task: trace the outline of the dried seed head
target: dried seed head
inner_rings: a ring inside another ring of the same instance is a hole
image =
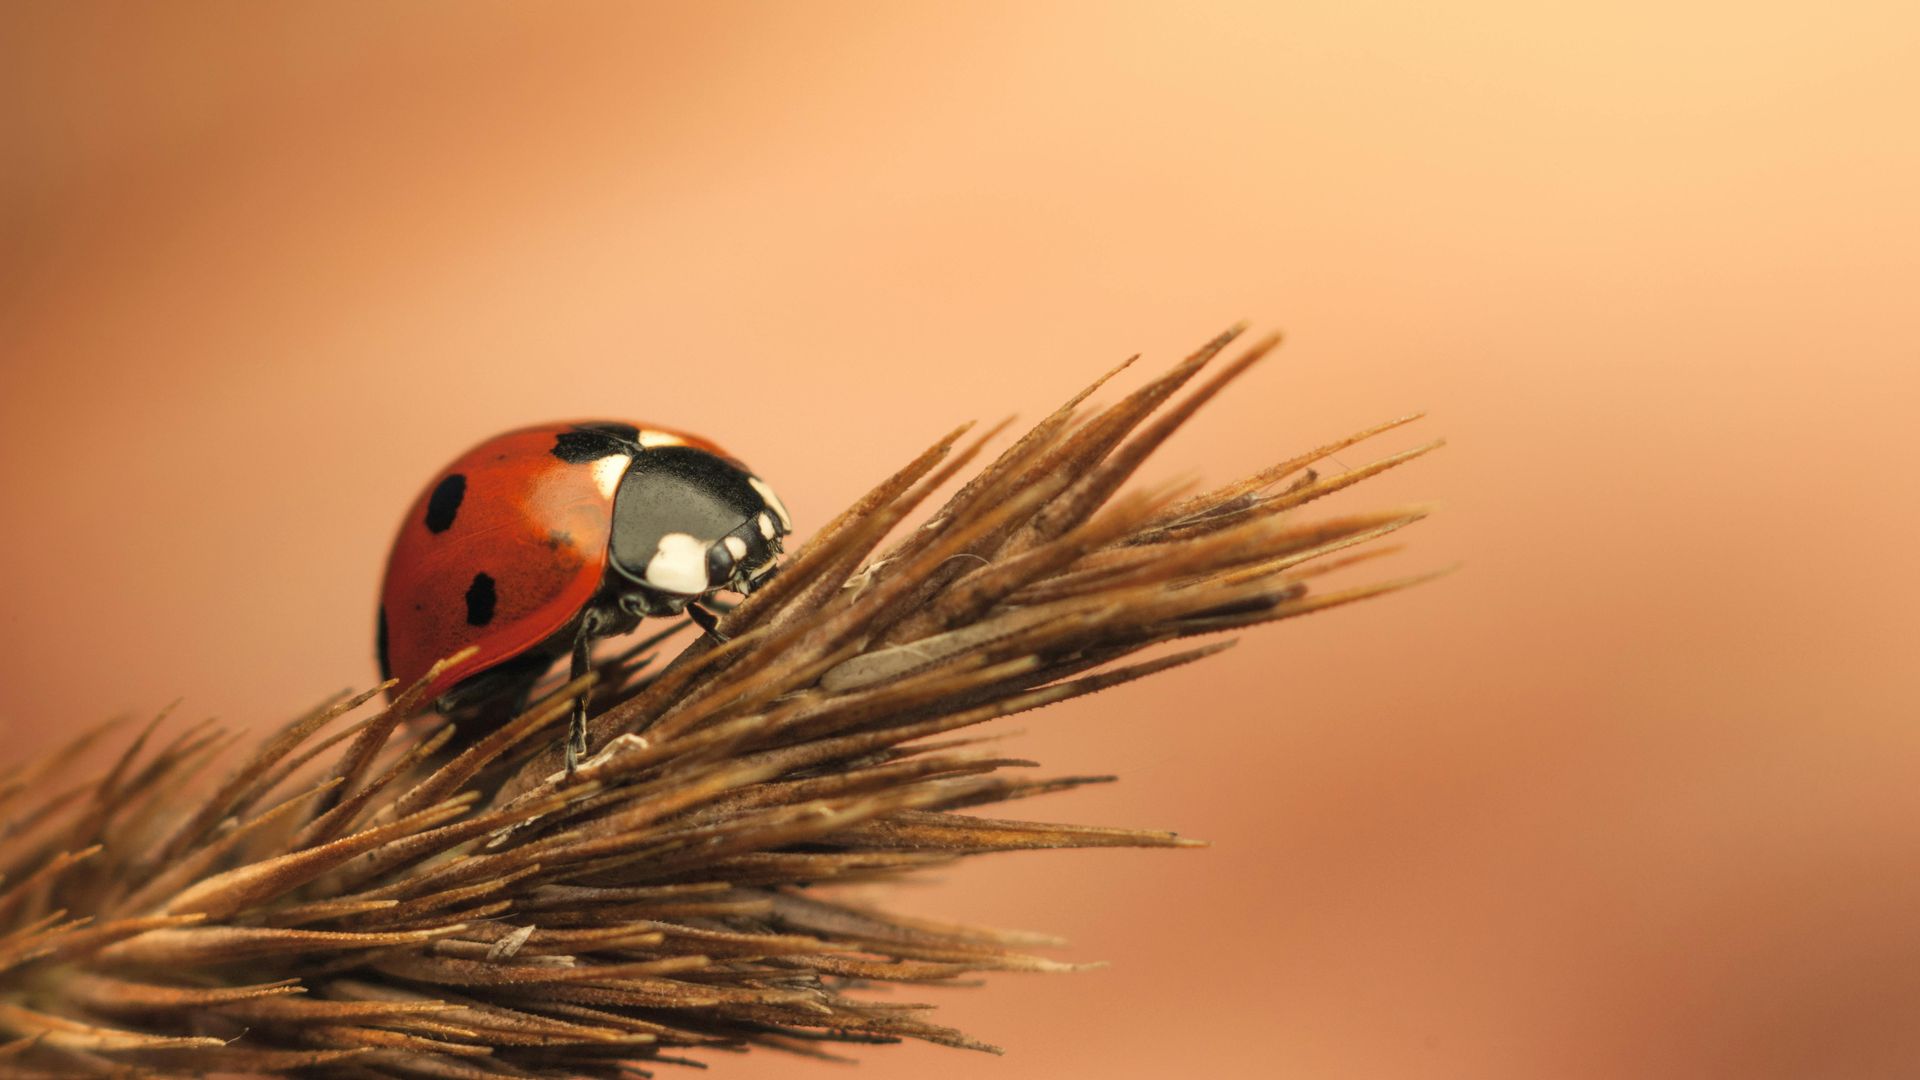
[[[1297,521],[1296,508],[1434,448],[1433,443],[1327,478],[1311,467],[1397,420],[1200,495],[1117,491],[1163,440],[1278,342],[1258,342],[1178,401],[1178,392],[1239,337],[1238,327],[1112,406],[1083,418],[1079,394],[979,471],[921,524],[875,554],[927,499],[971,464],[999,429],[966,443],[956,429],[820,530],[771,582],[722,619],[723,644],[702,636],[646,680],[636,674],[666,646],[666,634],[600,665],[589,762],[570,778],[561,770],[556,727],[594,678],[563,685],[509,724],[445,753],[451,726],[415,723],[425,680],[388,707],[324,736],[374,695],[337,699],[267,736],[223,781],[208,781],[209,763],[240,736],[193,725],[150,752],[157,719],[100,778],[72,785],[60,764],[110,733],[88,730],[68,750],[0,775],[0,1024],[7,1075],[193,1076],[209,1071],[439,1077],[620,1077],[702,1048],[756,1046],[824,1057],[823,1045],[919,1039],[970,1049],[994,1049],[926,1019],[924,1007],[857,997],[865,982],[940,982],[979,972],[1076,970],[1028,951],[1054,940],[905,918],[844,903],[817,886],[889,879],[972,854],[1032,848],[1193,845],[1167,832],[998,820],[956,812],[1112,778],[1021,778],[1024,762],[938,735],[1132,681],[1221,651],[1227,641],[1126,660],[1149,646],[1290,617],[1403,588],[1418,577],[1313,593],[1307,579],[1380,550],[1348,551],[1423,518],[1421,508]]]

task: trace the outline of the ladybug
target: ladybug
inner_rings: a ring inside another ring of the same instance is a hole
[[[688,615],[713,634],[715,618],[699,602],[722,589],[747,594],[771,574],[793,523],[773,489],[720,447],[698,435],[614,420],[543,424],[510,431],[482,441],[442,469],[411,506],[393,542],[380,597],[375,646],[383,677],[406,687],[425,676],[434,663],[472,645],[474,654],[436,675],[426,693],[449,716],[509,715],[523,707],[535,684],[560,656],[571,654],[573,677],[586,673],[594,641],[632,631],[643,618]],[[566,751],[569,775],[585,751],[585,703],[576,701]]]

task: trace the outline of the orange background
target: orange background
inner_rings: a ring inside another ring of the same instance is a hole
[[[369,682],[373,589],[396,516],[435,466],[483,434],[556,415],[635,415],[713,433],[777,484],[805,527],[960,418],[1040,413],[1131,351],[1162,365],[1242,315],[1289,330],[1291,344],[1167,448],[1154,476],[1239,474],[1326,437],[1417,408],[1434,415],[1380,450],[1445,433],[1448,450],[1340,499],[1339,510],[1434,498],[1446,506],[1381,573],[1465,565],[1417,592],[1262,631],[1211,664],[1025,719],[1019,749],[1061,772],[1117,771],[1122,784],[1022,807],[1064,819],[1172,827],[1216,842],[1208,851],[1009,855],[901,895],[920,912],[1060,932],[1111,970],[928,992],[950,1021],[1011,1050],[997,1061],[922,1046],[863,1051],[865,1075],[931,1077],[1909,1077],[1920,1071],[1920,740],[1913,685],[1918,533],[1911,422],[1920,354],[1920,20],[1911,5],[1380,3],[1277,4],[127,5],[11,3],[0,16],[5,241],[0,253],[0,564],[9,568],[0,669],[9,757],[100,715],[186,698],[190,713],[275,723],[333,689]],[[827,1076],[825,1067],[764,1058],[715,1062],[730,1077]]]

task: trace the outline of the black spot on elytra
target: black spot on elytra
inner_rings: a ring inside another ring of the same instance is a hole
[[[573,464],[591,462],[617,452],[632,453],[637,450],[638,428],[630,424],[615,422],[600,422],[578,425],[558,435],[552,453],[561,460]]]
[[[434,489],[430,497],[425,517],[425,523],[429,530],[436,534],[444,532],[452,526],[464,497],[466,479],[463,474],[453,473],[444,478]]]
[[[497,599],[494,579],[485,573],[477,573],[465,595],[467,611],[467,622],[474,626],[484,626],[491,622],[494,616]]]
[[[378,612],[376,640],[377,658],[382,681],[393,678],[389,658],[389,632],[383,605]]]

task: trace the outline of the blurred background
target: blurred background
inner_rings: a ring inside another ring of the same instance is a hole
[[[1910,4],[1635,3],[1340,3],[1271,4],[50,4],[0,7],[0,494],[4,500],[0,739],[12,759],[99,717],[184,701],[188,715],[276,724],[333,690],[370,683],[374,590],[397,515],[443,460],[497,429],[560,416],[636,416],[713,434],[777,484],[805,531],[961,418],[1035,417],[1129,353],[1159,369],[1239,317],[1289,332],[1289,344],[1167,447],[1148,475],[1227,479],[1354,428],[1422,408],[1433,415],[1346,463],[1445,434],[1449,449],[1344,495],[1322,513],[1436,499],[1445,507],[1372,575],[1464,566],[1418,591],[1262,630],[1206,665],[1023,719],[1017,749],[1059,772],[1118,772],[1120,784],[1021,806],[1038,817],[1171,828],[1215,842],[1209,850],[1008,855],[904,892],[915,912],[1070,935],[1063,958],[1112,961],[1110,970],[928,992],[950,1022],[1010,1050],[1001,1060],[918,1046],[864,1051],[864,1075],[929,1077],[1908,1077],[1920,1073],[1920,747],[1913,660],[1920,629],[1912,419],[1920,382],[1920,18]],[[825,1077],[830,1066],[759,1057],[715,1062],[729,1077]]]

